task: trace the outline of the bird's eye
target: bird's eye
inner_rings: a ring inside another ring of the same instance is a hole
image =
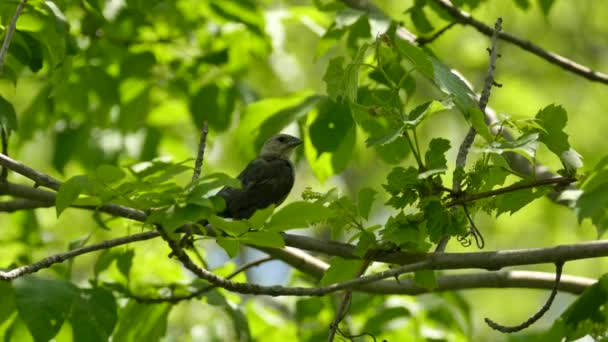
[[[282,143],[286,142],[286,138],[283,136],[282,136],[278,138],[278,141]]]

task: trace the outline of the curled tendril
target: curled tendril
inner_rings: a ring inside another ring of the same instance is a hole
[[[472,239],[474,239],[478,249],[483,249],[485,245],[485,241],[482,234],[477,228],[468,211],[465,205],[463,205],[463,209],[468,220],[470,225],[468,232],[464,235],[457,237],[457,241],[464,247],[469,247],[472,243]]]

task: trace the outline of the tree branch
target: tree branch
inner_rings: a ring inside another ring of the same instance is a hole
[[[197,290],[185,295],[175,295],[160,297],[150,297],[142,296],[131,293],[123,293],[125,297],[133,299],[140,303],[148,304],[169,303],[176,304],[182,301],[190,300],[196,298],[200,298],[203,294],[208,292],[217,287],[212,285],[207,285]],[[231,279],[243,272],[275,259],[271,257],[265,257],[239,266],[236,270],[229,274],[225,279]]]
[[[576,179],[569,177],[556,177],[554,178],[550,178],[538,179],[526,184],[516,184],[493,190],[464,196],[460,198],[456,198],[445,206],[449,207],[459,205],[476,201],[480,199],[491,197],[511,192],[548,185],[568,185],[576,181]]]
[[[57,191],[62,183],[51,176],[38,171],[31,168],[3,154],[0,154],[0,165],[1,165],[30,179],[34,181],[37,186],[43,186],[51,189]]]
[[[506,32],[501,32],[498,37],[503,40],[513,44],[563,69],[571,72],[592,81],[608,84],[608,74],[602,73],[568,59],[556,53],[544,49],[536,45],[529,41],[521,39],[516,36]],[[492,35],[494,30],[491,27],[476,19],[470,14],[461,10],[453,5],[449,0],[432,0],[447,11],[450,15],[463,24],[471,26],[478,30],[481,33],[488,36]]]
[[[200,176],[204,159],[204,154],[206,146],[206,140],[208,132],[208,124],[207,120],[205,120],[202,127],[201,132],[198,151],[193,174],[192,178],[192,182],[197,181]]]
[[[7,28],[5,38],[2,45],[0,49],[0,74],[2,74],[5,61],[11,41],[16,28],[17,21],[27,2],[27,0],[21,0],[16,10],[8,27]]]
[[[80,255],[100,250],[107,249],[117,246],[137,241],[147,240],[157,237],[158,233],[152,231],[141,233],[105,241],[95,244],[79,248],[66,252],[47,257],[35,263],[19,267],[5,272],[0,270],[0,280],[6,281],[15,279],[24,275],[34,273],[42,269],[50,267],[54,264],[62,262]]]
[[[518,325],[514,326],[506,326],[499,324],[488,318],[485,318],[484,321],[492,328],[501,332],[506,333],[511,333],[520,331],[527,328],[533,324],[545,314],[549,309],[555,298],[557,294],[561,276],[563,268],[563,262],[556,262],[556,270],[555,281],[554,286],[548,299],[538,312],[522,323]]]

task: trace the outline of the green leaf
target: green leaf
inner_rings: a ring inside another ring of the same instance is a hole
[[[100,288],[93,288],[91,289],[83,289],[75,299],[69,321],[72,327],[74,341],[93,342],[99,341],[100,342],[108,341],[117,322],[117,309],[116,300],[111,291]]]
[[[359,192],[357,198],[359,215],[368,221],[371,209],[377,195],[377,191],[371,188],[362,188]]]
[[[197,222],[203,219],[210,219],[211,211],[209,208],[193,204],[188,204],[185,206],[179,206],[173,205],[163,210],[154,212],[147,218],[147,223],[161,223],[168,232],[172,232],[177,228],[189,223]]]
[[[134,301],[130,301],[121,312],[119,319],[119,323],[113,336],[113,341],[147,341],[151,342],[160,341],[166,333],[167,327],[167,318],[173,305],[166,303],[154,305],[140,304]]]
[[[283,238],[281,234],[277,232],[259,231],[255,232],[249,232],[242,235],[237,239],[242,243],[258,246],[265,247],[277,248],[281,248],[285,247],[285,243]]]
[[[204,121],[208,121],[209,126],[211,129],[219,132],[224,131],[230,126],[232,115],[236,108],[238,96],[236,88],[232,86],[221,86],[215,83],[211,83],[201,87],[191,98],[189,106],[191,116],[197,127],[202,127]]]
[[[410,12],[410,16],[413,23],[416,29],[419,33],[423,34],[431,32],[434,28],[426,16],[422,7],[418,6],[414,6]]]
[[[238,236],[248,232],[250,227],[246,221],[230,220],[219,217],[215,215],[211,215],[207,220],[212,224],[213,228],[218,229],[226,233],[231,236]]]
[[[126,173],[121,169],[115,166],[111,165],[102,165],[97,168],[96,173],[97,179],[103,183],[114,183],[119,181],[126,177]]]
[[[404,123],[406,128],[414,128],[418,126],[423,120],[427,118],[432,114],[439,112],[448,108],[448,107],[441,102],[433,100],[424,103],[420,105],[415,108],[408,114],[408,118]]]
[[[344,64],[345,58],[341,56],[331,59],[322,80],[326,82],[326,90],[328,97],[334,101],[338,101],[339,96],[341,96],[344,92],[345,85],[344,84],[344,80],[345,70],[343,66]]]
[[[543,196],[548,193],[551,189],[550,187],[538,187],[536,188],[524,189],[511,192],[497,196],[495,200],[496,215],[499,216],[503,213],[507,212],[511,215],[519,210],[534,200]],[[531,180],[523,180],[514,184],[528,184]]]
[[[238,189],[242,187],[240,180],[223,173],[213,173],[199,179],[196,185],[188,191],[187,203],[195,203],[203,205],[200,201],[203,200],[203,203],[208,203],[203,199],[206,199],[211,191],[224,187],[230,187]]]
[[[3,303],[0,306],[0,326],[4,324],[4,322],[12,316],[16,309],[16,299],[12,284],[9,282],[2,281],[4,282],[0,282],[0,303]]]
[[[57,194],[56,199],[56,213],[58,217],[64,210],[75,202],[78,198],[80,194],[90,189],[92,184],[88,176],[84,175],[78,175],[80,176],[75,176],[69,179],[61,185]]]
[[[569,150],[570,146],[568,140],[568,135],[563,130],[568,122],[567,113],[563,107],[554,105],[549,105],[538,112],[536,118],[543,129],[539,132],[540,136],[539,140],[545,144],[549,149],[559,157],[560,157],[563,152]]]
[[[367,147],[378,146],[384,145],[396,140],[400,136],[401,136],[403,132],[404,124],[402,123],[396,123],[386,131],[381,134],[374,136],[370,136],[365,142]]]
[[[548,16],[549,13],[555,1],[556,0],[538,0],[541,10],[543,14],[543,15]]]
[[[385,190],[392,196],[386,204],[391,206],[397,209],[401,209],[410,204],[414,203],[419,198],[414,188],[420,181],[418,177],[418,171],[412,167],[406,169],[402,167],[394,167],[387,177],[387,184],[382,185]]]
[[[608,228],[608,212],[604,209],[608,207],[608,157],[604,157],[595,167],[593,171],[583,183],[581,187],[582,193],[578,198],[576,205],[576,210],[579,223],[586,219],[590,219],[594,225],[598,234],[598,239]]]
[[[344,259],[340,257],[333,257],[330,262],[330,267],[325,272],[320,282],[320,286],[326,286],[331,284],[345,281],[353,279],[363,264],[363,260],[354,260]]]
[[[331,213],[331,210],[319,203],[315,203],[300,201],[293,202],[285,206],[278,211],[271,217],[270,221],[266,226],[266,230],[273,232],[279,232],[296,228],[306,228],[311,224],[321,221],[329,217]]]
[[[432,290],[437,288],[437,281],[435,273],[433,270],[419,270],[414,272],[414,276],[415,284],[428,290]]]
[[[432,246],[426,241],[427,237],[427,233],[420,221],[420,219],[412,215],[405,215],[402,211],[399,214],[393,217],[389,217],[385,226],[385,229],[381,231],[383,241],[393,243],[398,246],[403,250],[425,252]]]
[[[256,230],[262,228],[274,211],[275,207],[274,203],[273,205],[268,206],[267,208],[256,210],[253,215],[249,218],[246,220],[248,221],[251,228],[256,229]]]
[[[233,238],[225,237],[217,237],[216,241],[217,241],[218,245],[222,247],[229,257],[232,258],[236,257],[238,253],[240,244],[239,240]]]
[[[12,104],[5,99],[4,97],[0,96],[0,126],[4,128],[9,134],[13,131],[17,131],[17,118],[15,110]]]
[[[529,0],[513,0],[517,7],[525,11],[529,9],[530,5]]]
[[[133,259],[135,255],[134,250],[130,249],[124,252],[119,254],[116,259],[116,265],[121,274],[127,279],[129,279],[129,275],[131,268],[133,264]]]
[[[431,199],[423,207],[424,216],[427,222],[426,226],[429,234],[430,241],[436,243],[445,236],[452,235],[451,232],[452,224],[449,211],[443,206],[439,200],[435,199]]]
[[[318,111],[315,115],[310,115],[307,117],[308,137],[304,143],[304,151],[308,161],[316,177],[322,181],[335,174],[339,173],[346,168],[351,159],[356,142],[356,127],[350,111],[350,106],[346,103],[339,103],[328,100],[320,103]]]
[[[562,314],[553,324],[553,325],[542,337],[541,341],[573,341],[578,340],[587,336],[592,340],[602,340],[605,336],[608,329],[608,315],[605,308],[608,301],[608,275],[604,274],[597,282],[586,289]]]
[[[266,140],[267,139],[279,132],[290,124],[297,121],[306,115],[318,105],[322,101],[326,100],[325,96],[311,95],[301,100],[301,102],[289,107],[281,109],[263,121],[259,128],[259,132],[255,141],[255,147],[261,147]]]
[[[212,0],[209,5],[213,10],[214,12],[227,20],[237,22],[245,25],[253,33],[261,37],[265,37],[265,22],[263,14],[254,1],[235,1],[237,2],[218,0]]]
[[[435,78],[434,77],[434,67],[432,62],[428,55],[424,51],[418,47],[403,39],[399,38],[392,39],[393,40],[398,52],[402,55],[410,60],[414,65],[417,71],[421,72],[425,76],[431,79]]]
[[[425,155],[425,165],[428,170],[447,169],[447,160],[444,154],[450,149],[450,144],[449,140],[441,138],[434,138],[429,144],[429,148]]]
[[[432,63],[434,72],[431,78],[440,90],[452,97],[453,101],[458,109],[465,115],[469,115],[472,109],[478,107],[477,102],[473,99],[475,96],[471,90],[461,78],[450,70],[450,68],[434,58],[430,58]]]
[[[97,279],[100,273],[109,268],[114,261],[119,257],[119,253],[109,249],[106,249],[100,254],[95,263],[94,268],[94,274]]]
[[[15,292],[17,309],[20,317],[25,323],[35,341],[45,342],[53,338],[57,333],[70,313],[74,301],[78,296],[77,288],[73,286],[70,282],[58,280],[46,279],[33,276],[28,276],[17,279],[13,283],[13,287]]]
[[[471,107],[468,113],[469,120],[476,132],[488,142],[494,141],[494,137],[490,131],[489,127],[486,124],[484,115],[479,108],[475,107]]]

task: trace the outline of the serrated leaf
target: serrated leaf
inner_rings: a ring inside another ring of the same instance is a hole
[[[285,243],[283,238],[281,234],[277,232],[261,231],[255,232],[249,232],[242,235],[238,238],[241,243],[264,247],[281,248],[285,247]]]
[[[447,160],[444,154],[450,149],[450,141],[446,139],[440,138],[434,138],[429,144],[429,148],[425,155],[425,167],[429,170],[443,169],[447,169]]]
[[[346,281],[354,278],[358,271],[361,267],[363,262],[362,260],[355,260],[345,259],[338,257],[333,257],[330,262],[330,266],[325,272],[320,282],[320,286],[326,286],[335,283]]]
[[[537,187],[539,188],[522,189],[497,196],[495,200],[496,216],[500,215],[507,212],[511,215],[519,210],[534,200],[543,196],[550,191],[550,187]],[[523,180],[514,184],[528,184],[530,180]]]
[[[266,226],[266,230],[274,232],[278,232],[296,228],[307,228],[310,224],[318,222],[328,218],[331,214],[331,210],[319,203],[313,203],[301,201],[293,202],[285,206],[273,215],[270,221]]]
[[[559,157],[563,152],[568,150],[570,147],[568,140],[568,135],[563,130],[568,122],[567,113],[563,107],[554,105],[549,105],[538,112],[536,118],[543,129],[539,133],[540,135],[539,140],[545,144],[549,149]]]

